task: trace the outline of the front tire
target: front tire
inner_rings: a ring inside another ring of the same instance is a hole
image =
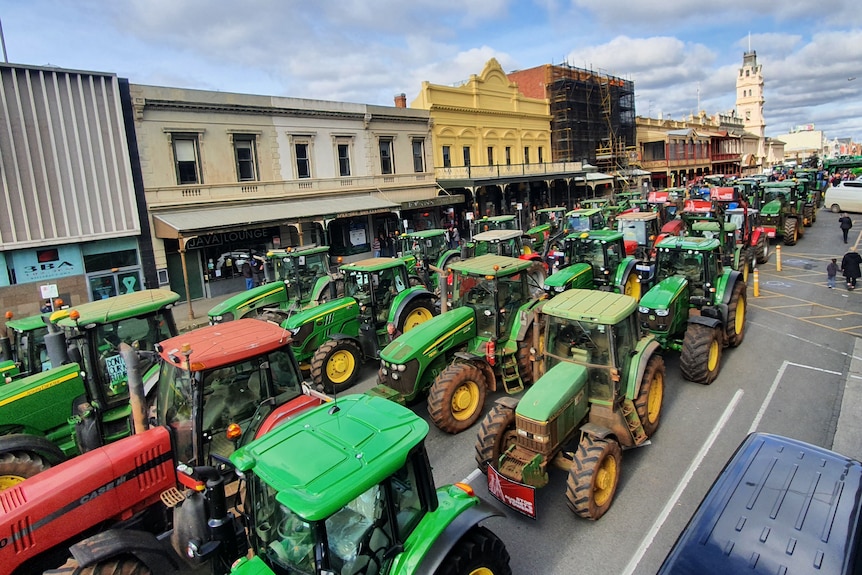
[[[659,426],[664,394],[664,381],[666,373],[665,365],[661,356],[655,355],[649,359],[642,379],[640,389],[635,402],[635,407],[645,433],[647,437],[651,437]]]
[[[793,218],[786,218],[784,226],[784,232],[783,241],[786,246],[793,246],[798,242],[799,232],[797,220]]]
[[[720,370],[722,350],[722,335],[719,328],[711,328],[705,325],[692,323],[688,325],[684,338],[680,359],[680,367],[684,378],[693,382],[708,385],[716,379]]]
[[[0,454],[0,491],[8,489],[24,481],[24,480],[50,468],[51,464],[37,454],[23,451],[17,451]]]
[[[756,260],[758,264],[764,264],[768,262],[769,258],[769,240],[765,232],[758,237],[756,252]]]
[[[437,376],[432,385],[428,397],[428,412],[434,424],[443,431],[453,434],[466,430],[476,422],[483,408],[487,390],[485,377],[479,368],[469,363],[456,363],[449,366]]]
[[[513,407],[497,404],[492,409],[481,422],[475,446],[475,457],[478,467],[483,473],[487,473],[487,468],[490,462],[498,462],[502,453],[516,442],[517,432],[515,423],[516,413]]]
[[[566,491],[567,505],[578,516],[595,521],[607,512],[613,500],[618,483],[621,466],[621,448],[615,440],[596,438],[585,433],[581,440],[567,479]]]
[[[745,333],[747,305],[747,294],[746,285],[742,282],[738,282],[734,285],[731,298],[728,307],[728,314],[726,320],[726,340],[730,347],[737,347],[742,343]]]
[[[327,393],[337,393],[353,385],[359,372],[362,361],[362,354],[358,346],[354,341],[347,339],[330,340],[323,344],[315,353],[311,362],[311,376],[314,383],[322,386]]]
[[[430,302],[416,298],[408,303],[402,311],[398,319],[398,329],[401,333],[405,333],[435,316]]]
[[[495,534],[486,528],[478,525],[470,529],[453,547],[435,573],[435,575],[511,575],[510,557],[505,545]]]

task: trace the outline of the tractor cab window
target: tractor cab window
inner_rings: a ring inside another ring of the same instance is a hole
[[[278,257],[273,259],[273,264],[275,276],[278,280],[282,280],[288,282],[292,282],[296,281],[297,261],[299,258],[292,256],[285,256],[283,257]]]
[[[524,292],[525,285],[523,279],[525,274],[519,274],[512,276],[498,278],[497,291],[497,307],[501,316],[498,336],[507,333],[514,320],[517,311],[521,303],[530,298]]]
[[[220,460],[226,459],[235,449],[234,442],[225,435],[229,425],[238,424],[244,433],[247,430],[254,414],[262,399],[269,396],[266,385],[267,376],[256,359],[250,360],[205,372],[202,377],[203,392],[202,428],[205,439],[209,439],[208,455],[216,457]]]
[[[178,462],[187,463],[193,463],[194,453],[194,440],[192,418],[192,408],[194,404],[192,373],[187,370],[181,369],[166,361],[161,363],[157,401],[157,423],[171,427]]]
[[[44,338],[47,333],[47,326],[26,332],[13,331],[13,344],[12,348],[17,354],[16,358],[19,365],[20,374],[33,374],[51,369],[51,363],[48,356]]]
[[[325,252],[308,256],[300,256],[296,258],[299,272],[299,281],[301,289],[301,295],[308,296],[314,288],[318,278],[322,277],[327,274],[326,266],[324,260]]]
[[[371,273],[371,279],[374,307],[378,315],[378,321],[386,321],[388,315],[388,311],[396,295],[405,289],[407,284],[404,274],[404,268],[396,267],[392,267]]]
[[[456,273],[453,286],[453,307],[459,307],[465,305],[474,309],[477,320],[477,336],[482,337],[491,337],[497,335],[496,324],[496,312],[495,281],[487,279],[483,276],[472,276],[464,274]]]
[[[568,218],[568,223],[567,227],[570,232],[589,231],[593,224],[594,215],[592,218],[584,215],[573,215]]]
[[[345,296],[353,297],[361,304],[370,305],[371,301],[371,291],[377,286],[377,282],[372,283],[372,274],[362,271],[354,270],[350,270],[345,272]]]
[[[648,230],[644,221],[636,220],[618,220],[618,231],[623,233],[624,240],[633,241],[642,246],[647,244],[647,236]]]
[[[605,266],[605,259],[601,240],[583,241],[576,241],[571,242],[571,248],[570,263],[585,263],[590,264],[595,272],[601,269]]]
[[[499,255],[504,256],[517,258],[521,255],[519,251],[516,251],[516,245],[514,239],[500,241],[500,250]]]
[[[318,528],[317,524],[305,521],[285,506],[277,501],[275,490],[252,474],[248,482],[247,497],[252,500],[245,506],[254,512],[249,532],[256,554],[264,558],[267,564],[280,573],[311,575],[315,573],[314,549]]]
[[[561,361],[565,361],[585,365],[587,369],[590,396],[597,400],[608,401],[612,398],[613,384],[611,369],[615,367],[610,326],[585,321],[569,320],[550,316],[546,333],[547,341],[546,345],[547,355],[546,371]]]
[[[619,246],[612,243],[606,244],[607,256],[607,261],[606,268],[610,270],[615,270],[621,262],[622,255],[620,253]]]

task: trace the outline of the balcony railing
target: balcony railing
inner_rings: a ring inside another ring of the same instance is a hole
[[[548,163],[468,166],[454,167],[441,167],[435,168],[435,173],[438,180],[456,180],[510,177],[529,175],[537,175],[560,176],[584,171],[582,162],[549,162]]]

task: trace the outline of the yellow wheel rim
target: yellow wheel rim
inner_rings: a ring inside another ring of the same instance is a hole
[[[743,274],[743,283],[747,283],[749,275],[749,266],[747,262],[743,264],[742,276]]]
[[[523,256],[524,255],[530,255],[534,252],[533,251],[529,246],[524,246],[522,249]]]
[[[609,501],[614,489],[618,472],[616,459],[611,456],[605,456],[596,472],[594,487],[594,499],[597,506],[603,506]]]
[[[641,285],[636,275],[634,274],[630,274],[625,284],[624,289],[624,294],[632,297],[636,300],[639,301],[641,297]]]
[[[650,388],[647,403],[647,415],[649,423],[653,423],[658,419],[662,405],[663,393],[663,378],[660,373],[656,373]]]
[[[11,488],[20,483],[24,481],[26,478],[21,476],[9,474],[7,475],[0,475],[0,491],[2,491]]]
[[[480,567],[476,569],[469,572],[469,575],[494,575],[493,571],[485,567]]]
[[[348,380],[354,372],[356,368],[356,363],[353,354],[345,350],[339,350],[331,355],[326,365],[326,374],[328,379],[334,384],[341,384]]]
[[[734,321],[735,321],[735,333],[737,334],[741,333],[744,327],[746,309],[745,308],[745,301],[743,298],[739,298],[737,305],[736,310]]]
[[[453,417],[460,422],[468,419],[475,413],[479,406],[479,389],[477,383],[472,381],[466,381],[458,386],[453,394],[451,404]]]
[[[417,308],[409,313],[404,323],[404,332],[410,331],[410,330],[433,317],[430,311],[424,308]]]
[[[716,370],[718,366],[719,357],[719,353],[720,349],[718,341],[714,339],[710,345],[708,356],[708,362],[707,366],[709,371],[712,372]]]

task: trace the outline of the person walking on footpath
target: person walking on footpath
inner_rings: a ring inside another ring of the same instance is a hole
[[[843,235],[843,241],[846,245],[848,242],[848,233],[852,226],[852,221],[845,212],[842,212],[839,221],[839,225]]]
[[[377,258],[381,256],[381,243],[379,235],[373,238],[372,244],[373,258]]]
[[[254,282],[253,271],[251,265],[249,261],[245,261],[241,267],[241,275],[245,278],[246,286],[246,290],[254,289]]]
[[[826,266],[827,276],[827,287],[832,290],[835,286],[835,280],[837,273],[838,269],[837,262],[837,258],[832,258],[830,263]]]
[[[862,256],[857,252],[855,247],[850,247],[849,251],[844,255],[842,260],[841,269],[847,281],[847,289],[851,290],[855,289],[857,280],[862,274],[860,270],[862,267]]]

